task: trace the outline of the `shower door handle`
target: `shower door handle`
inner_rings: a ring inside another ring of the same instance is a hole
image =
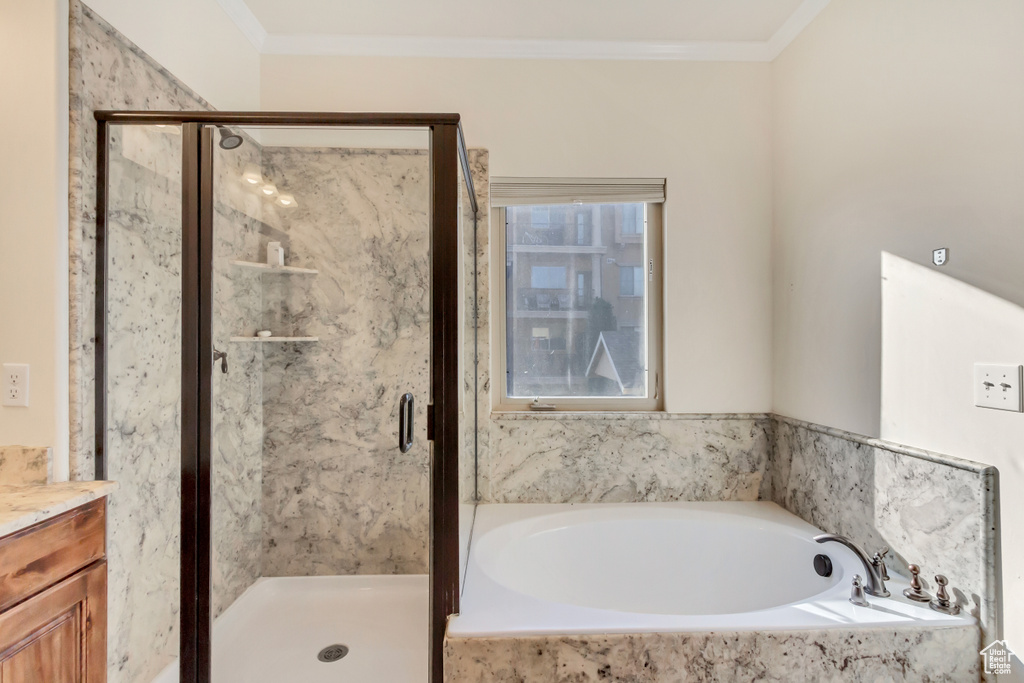
[[[399,448],[402,453],[406,453],[411,449],[414,439],[413,435],[414,431],[414,399],[412,393],[406,393],[400,398],[399,415]]]

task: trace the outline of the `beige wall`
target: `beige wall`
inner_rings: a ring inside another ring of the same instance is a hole
[[[264,56],[261,67],[261,100],[264,109],[384,111],[459,111],[469,146],[489,148],[492,176],[614,176],[667,178],[667,294],[666,405],[671,412],[762,411],[770,409],[770,226],[771,214],[770,147],[770,67],[764,64],[373,58]]]
[[[68,347],[67,326],[67,139],[67,63],[67,0],[0,0],[0,125],[0,185],[3,189],[4,205],[0,217],[0,363],[26,363],[30,365],[30,407],[0,407],[0,443],[54,447],[54,477],[67,478],[68,405],[67,400]]]
[[[215,0],[85,0],[85,4],[171,73],[219,110],[259,110],[259,53]],[[141,101],[138,108],[147,108]]]
[[[1004,636],[1017,648],[1024,639],[1024,569],[1024,546],[1012,540],[1024,536],[1024,508],[1017,493],[1024,488],[1024,414],[980,408],[974,405],[973,367],[976,362],[1024,365],[1024,308],[930,269],[885,253],[882,262],[883,323],[882,328],[882,404],[881,436],[885,439],[992,464],[1000,470],[1002,546]]]
[[[1024,301],[1024,77],[1024,4],[1017,0],[834,0],[773,64],[774,156],[774,408],[782,414],[870,435],[878,435],[880,390],[880,251],[886,250],[918,263],[929,264],[933,247],[950,247],[950,260],[943,272],[1017,303]]]

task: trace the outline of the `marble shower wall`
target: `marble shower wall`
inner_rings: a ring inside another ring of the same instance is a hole
[[[46,484],[52,482],[52,448],[46,447],[0,446],[0,484],[5,485],[38,484]]]
[[[109,194],[108,397],[108,477],[121,485],[108,502],[108,680],[114,683],[147,683],[178,654],[180,512],[181,138],[174,127],[116,126],[111,131]],[[77,0],[72,0],[70,28],[70,250],[72,479],[93,479],[93,368],[95,248],[96,128],[92,113],[98,109],[210,110],[209,105]],[[214,606],[219,612],[259,574],[258,516],[260,451],[259,357],[229,348],[233,373],[214,376],[214,477],[217,490],[231,490],[231,496],[214,495]],[[256,212],[233,188],[240,171],[227,159],[218,159],[216,208],[217,256],[231,254],[253,240]],[[216,281],[217,337],[239,318],[259,313],[259,295],[245,275],[218,268]],[[243,147],[238,154],[258,157],[258,147]]]
[[[934,590],[933,575],[946,574],[962,606],[980,619],[985,643],[996,637],[999,619],[998,530],[998,474],[992,467],[778,416],[774,418],[771,482],[764,496],[825,531],[846,535],[872,553],[886,545],[894,551],[897,571],[907,576],[906,564],[919,564],[928,589]]]
[[[263,571],[265,576],[304,575],[423,573],[427,572],[429,451],[425,414],[429,389],[430,292],[429,245],[429,157],[426,151],[266,147],[263,154],[264,176],[296,197],[297,207],[268,214],[266,221],[284,234],[289,264],[318,269],[320,275],[266,278],[264,292],[264,325],[276,334],[318,336],[317,343],[264,344]],[[405,455],[397,450],[397,413],[400,396],[408,390],[416,399],[415,446]]]

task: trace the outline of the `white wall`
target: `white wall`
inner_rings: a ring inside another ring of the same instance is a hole
[[[870,435],[878,434],[881,320],[879,254],[884,249],[919,263],[929,263],[933,247],[950,247],[951,259],[942,271],[1017,303],[1024,303],[1024,75],[1024,4],[1018,0],[834,0],[772,65],[774,124],[774,407],[782,414]]]
[[[666,403],[671,412],[768,411],[771,398],[770,355],[771,315],[770,282],[771,167],[769,65],[760,64],[390,58],[266,56],[261,64],[261,96],[263,109],[362,111],[432,111],[461,113],[468,145],[489,149],[492,176],[667,177],[667,297]]]
[[[215,0],[85,0],[88,6],[171,73],[219,110],[259,110],[259,53]]]
[[[0,0],[0,93],[0,184],[5,198],[0,216],[0,363],[28,363],[30,367],[30,407],[0,407],[0,444],[54,447],[54,477],[67,477],[68,401],[67,227],[68,91],[67,0]]]
[[[1014,541],[1024,536],[1024,506],[1020,502],[1020,491],[1024,490],[1024,414],[980,408],[974,406],[973,365],[977,362],[1024,365],[1024,308],[928,268],[888,254],[882,254],[882,438],[995,465],[1000,473],[1003,574],[1004,636],[1019,650],[1024,643],[1024,545]]]

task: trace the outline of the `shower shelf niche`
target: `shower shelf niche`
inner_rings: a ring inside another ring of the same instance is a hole
[[[317,275],[319,271],[315,269],[310,269],[292,266],[274,266],[262,263],[239,260],[232,260],[231,263],[235,266],[267,272],[287,274]]]
[[[257,342],[261,343],[276,342],[318,342],[320,338],[313,336],[302,336],[290,337],[272,336],[268,337],[244,336],[234,336],[230,338],[230,342]]]

